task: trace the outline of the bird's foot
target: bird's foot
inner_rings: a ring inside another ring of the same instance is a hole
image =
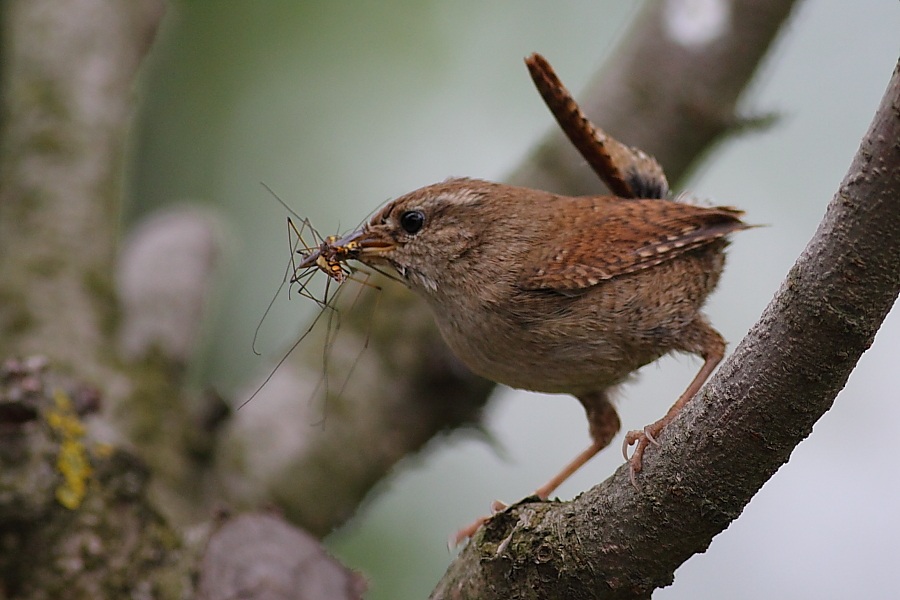
[[[656,439],[662,428],[657,422],[652,425],[648,425],[642,430],[637,430],[629,431],[626,435],[623,442],[623,455],[629,464],[629,477],[633,486],[637,489],[636,474],[641,471],[643,454],[649,445],[659,445]],[[628,450],[631,445],[635,445],[634,451],[630,457],[628,455]]]

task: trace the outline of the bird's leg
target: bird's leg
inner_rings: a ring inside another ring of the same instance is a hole
[[[620,428],[620,421],[615,409],[608,399],[607,391],[603,390],[599,392],[584,394],[578,397],[586,410],[592,442],[590,446],[579,454],[556,475],[535,491],[535,495],[545,500],[566,480],[600,451],[608,446]]]
[[[626,435],[623,444],[623,453],[629,464],[631,483],[636,486],[635,475],[641,471],[644,451],[651,444],[658,445],[656,439],[662,431],[697,393],[724,357],[725,341],[705,320],[697,319],[688,333],[684,350],[697,353],[704,359],[704,363],[687,388],[662,418],[640,430],[629,431]],[[628,447],[636,443],[633,454],[628,458]]]
[[[580,453],[557,474],[545,484],[537,489],[533,494],[542,500],[546,500],[560,485],[601,450],[607,446],[620,428],[620,422],[615,410],[608,399],[607,392],[604,390],[599,392],[581,395],[578,398],[585,408],[589,422],[589,429],[593,441],[589,447]],[[505,509],[506,505],[495,500],[491,505],[492,515],[480,518],[457,532],[450,540],[450,545],[455,546],[471,536],[495,514]]]

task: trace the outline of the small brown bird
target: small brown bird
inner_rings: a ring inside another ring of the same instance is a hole
[[[717,283],[723,267],[727,234],[748,227],[740,219],[741,212],[727,207],[708,208],[662,199],[625,199],[609,196],[565,197],[546,192],[471,179],[454,179],[419,189],[388,204],[361,229],[339,242],[352,245],[354,258],[368,265],[393,267],[408,286],[428,301],[443,337],[457,356],[479,375],[511,387],[549,393],[572,393],[586,409],[593,444],[535,494],[546,499],[566,478],[610,442],[620,426],[609,392],[637,369],[672,351],[696,354],[704,359],[703,367],[666,416],[642,430],[628,433],[625,444],[637,444],[630,467],[638,473],[645,448],[696,392],[724,355],[725,342],[701,313],[703,303]]]
[[[662,419],[626,435],[622,451],[635,444],[630,463],[632,482],[641,469],[643,453],[707,379],[724,355],[725,342],[700,311],[722,273],[728,234],[750,227],[741,221],[742,212],[730,207],[704,207],[669,199],[668,183],[660,166],[652,157],[618,142],[588,121],[545,60],[537,54],[525,59],[537,87],[569,138],[615,195],[574,197],[473,179],[453,179],[416,190],[389,203],[362,228],[342,238],[326,240],[318,250],[304,255],[301,265],[331,271],[351,258],[373,267],[391,266],[406,284],[428,302],[445,341],[466,365],[481,376],[512,387],[540,392],[573,394],[586,409],[592,443],[534,494],[545,500],[569,476],[610,443],[621,426],[610,396],[634,371],[672,351],[698,355],[705,361],[696,376]],[[458,532],[457,541],[472,535],[483,519]]]

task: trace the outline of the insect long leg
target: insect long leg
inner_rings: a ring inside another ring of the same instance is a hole
[[[257,356],[261,355],[256,346],[261,329],[274,304],[285,285],[290,279],[290,283],[294,283],[297,271],[295,256],[297,250],[301,244],[308,250],[312,250],[305,243],[301,234],[293,223],[290,217],[287,218],[288,232],[288,238],[290,250],[290,258],[281,281],[275,293],[269,303],[255,329],[251,345],[251,349]],[[291,232],[296,233],[296,241],[292,240]],[[304,228],[308,223],[308,219],[301,219],[304,223]]]
[[[318,268],[298,267],[295,256],[300,252],[308,255],[317,249],[309,245],[304,238],[303,232],[308,229],[316,242],[320,243],[321,237],[307,218],[297,217],[301,224],[299,230],[289,215],[287,219],[290,258],[281,282],[263,314],[255,329],[251,345],[252,351],[258,356],[262,355],[257,348],[257,343],[261,329],[285,284],[289,284],[288,290],[290,298],[293,283],[297,283],[299,294],[314,301],[322,308],[326,304],[310,292],[307,284]],[[272,193],[271,189],[267,188]]]
[[[369,281],[370,273],[358,269],[352,269],[346,278],[359,286],[357,292],[348,306],[343,306],[338,310],[336,303],[338,294],[343,294],[348,285],[347,281],[343,282],[332,297],[334,309],[333,314],[329,315],[322,362],[323,372],[311,397],[317,397],[324,389],[324,396],[326,403],[332,392],[332,358],[334,350],[338,342],[344,311],[355,311],[360,299],[367,288],[376,292],[376,297],[366,322],[370,324],[366,329],[365,339],[349,366],[341,376],[342,382],[337,392],[338,397],[342,396],[364,352],[368,348],[371,330],[372,316],[376,313],[380,300],[381,287]],[[324,406],[322,418],[313,425],[323,425],[327,414],[327,406]],[[365,277],[357,276],[361,271]]]
[[[330,388],[330,358],[333,346],[338,334],[340,326],[340,312],[334,306],[330,306],[329,315],[326,324],[326,330],[322,358],[322,375],[313,392],[312,399],[318,395],[320,389],[324,387],[325,395],[321,418],[311,424],[314,426],[324,426],[326,415],[325,405],[327,404],[328,395]],[[335,303],[344,286],[339,286],[331,299]],[[326,298],[331,282],[330,278],[326,283]]]
[[[328,304],[327,292],[320,298],[316,296],[314,292],[310,290],[309,285],[313,277],[318,273],[319,269],[308,268],[299,275],[291,280],[291,284],[296,284],[296,288],[295,292],[302,297],[312,300],[323,310]]]
[[[322,237],[308,220],[290,211],[297,219],[287,218],[290,251],[291,257],[278,292],[288,282],[290,291],[316,302],[320,309],[314,320],[278,362],[266,378],[250,397],[237,408],[242,407],[255,397],[298,345],[314,330],[327,310],[326,327],[322,365],[322,376],[311,397],[316,397],[324,385],[326,400],[330,389],[331,354],[335,346],[342,317],[335,304],[348,278],[361,285],[360,289],[350,306],[350,310],[354,309],[365,286],[381,291],[377,285],[370,284],[368,274],[363,278],[356,276],[358,270],[348,266],[347,262],[357,256],[359,248],[355,241],[359,236],[357,232],[342,237],[337,235]],[[368,346],[370,332],[367,331],[363,346],[348,370],[338,393],[343,392],[363,352]],[[311,280],[321,270],[327,277],[322,295],[318,296],[310,287]],[[253,348],[256,353],[256,342],[262,322],[261,320],[254,335]],[[265,311],[263,319],[268,315],[274,303],[274,297]],[[372,311],[377,310],[378,302],[377,298]],[[311,234],[312,245],[306,240]],[[323,417],[318,423],[324,423],[324,407]]]
[[[345,379],[338,393],[339,396],[343,395],[347,385],[363,354],[368,347],[370,340],[372,323],[374,322],[374,316],[377,312],[381,299],[381,287],[369,282],[369,275],[367,274],[365,280],[359,281],[360,288],[351,305],[350,310],[354,309],[365,288],[362,286],[367,286],[376,290],[376,296],[367,320],[369,324],[363,344],[346,375]]]
[[[267,306],[255,329],[251,345],[251,349],[257,356],[261,356],[261,354],[256,347],[260,331],[265,320],[285,285],[290,267],[290,263],[286,268],[285,274],[283,279]]]
[[[276,364],[268,375],[250,396],[238,406],[237,410],[241,409],[258,395],[258,394],[272,378],[280,366],[287,360],[290,355],[303,341],[312,331],[316,326],[326,311],[334,311],[333,307],[326,305],[316,316],[307,328],[293,344]]]

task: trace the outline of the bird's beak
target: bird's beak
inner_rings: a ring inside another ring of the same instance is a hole
[[[395,248],[397,245],[395,241],[386,235],[386,232],[371,228],[367,225],[353,232],[336,241],[334,245],[345,249],[352,258],[365,262],[367,258],[374,258],[379,257]]]

